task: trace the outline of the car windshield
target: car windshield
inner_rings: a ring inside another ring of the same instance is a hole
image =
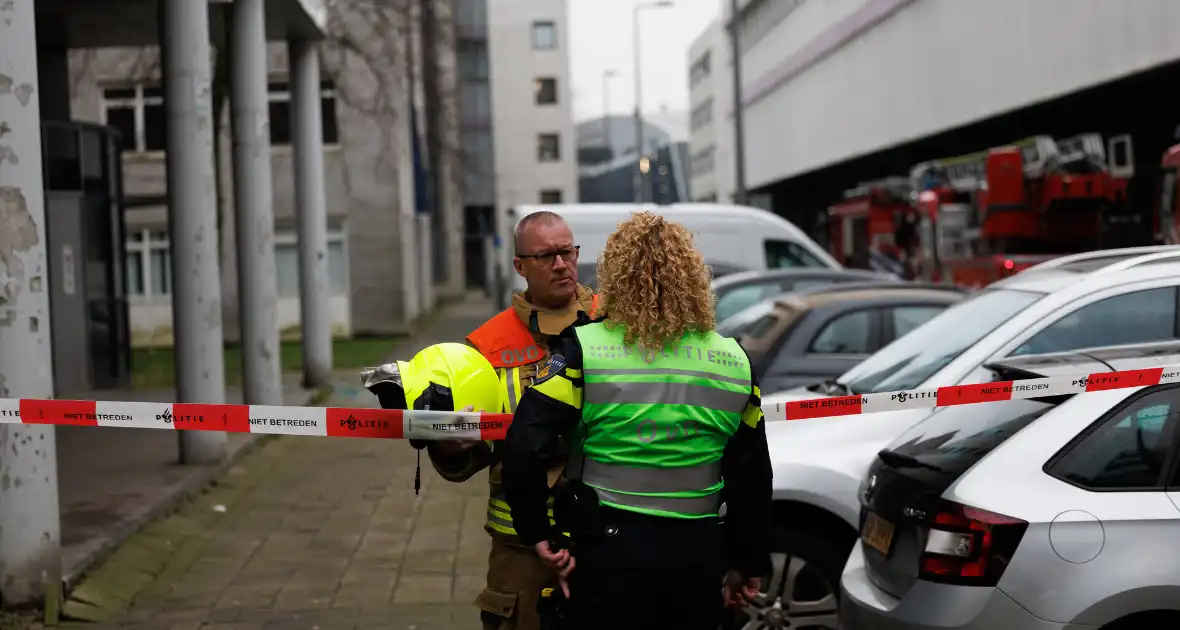
[[[982,292],[949,308],[908,334],[895,340],[837,379],[856,393],[869,393],[908,389],[917,387],[1004,322],[1043,296],[1043,294],[1005,289],[996,289]]]

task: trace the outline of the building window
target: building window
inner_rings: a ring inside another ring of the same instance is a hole
[[[690,89],[696,87],[697,84],[711,74],[711,52],[707,51],[693,63],[690,69]]]
[[[551,21],[534,21],[532,25],[532,44],[534,49],[541,50],[548,50],[557,48],[557,35],[555,22]]]
[[[711,123],[713,118],[713,98],[709,97],[692,110],[690,118],[690,125],[692,132]]]
[[[561,204],[563,201],[563,192],[559,189],[546,189],[539,192],[539,200],[541,204]]]
[[[137,153],[165,151],[166,142],[165,136],[166,120],[163,89],[158,86],[139,84],[132,87],[105,89],[103,97],[104,123],[119,130],[124,152]],[[290,95],[287,83],[272,83],[269,92],[269,118],[272,146],[290,145]],[[333,145],[339,143],[336,113],[336,91],[331,81],[325,80],[321,88],[322,128],[324,145]]]
[[[129,234],[126,243],[127,294],[133,296],[149,299],[167,297],[171,292],[171,257],[170,244],[166,233],[162,231],[154,232],[145,230]],[[275,232],[276,243],[274,252],[277,272],[277,289],[280,297],[297,297],[299,293],[299,283],[297,239],[293,232]],[[328,232],[328,256],[329,284],[332,295],[346,295],[348,290],[347,262],[343,232],[338,229]]]
[[[490,85],[486,82],[462,82],[459,87],[459,116],[462,124],[472,126],[485,126],[490,124],[491,106]]]
[[[277,271],[277,285],[279,297],[299,297],[299,275],[297,242],[294,233],[276,233],[275,259]],[[328,233],[328,252],[329,286],[332,295],[346,295],[348,290],[347,260],[345,254],[344,237],[342,232],[337,231]]]
[[[486,81],[489,77],[489,71],[488,50],[486,45],[463,41],[459,41],[456,55],[459,71],[459,78],[463,81]]]
[[[130,236],[125,244],[127,277],[127,295],[148,297],[155,296],[168,296],[171,292],[171,264],[169,242],[167,232],[143,230]]]
[[[538,161],[543,162],[554,162],[560,160],[560,143],[558,134],[548,133],[538,134]]]
[[[715,146],[709,146],[695,153],[691,158],[690,173],[694,176],[701,175],[713,172],[715,167],[714,160]]]
[[[291,142],[291,113],[289,84],[284,82],[270,83],[268,91],[271,146],[289,146]],[[336,108],[336,92],[333,82],[324,79],[321,83],[321,111],[323,144],[328,145],[335,145],[339,143]]]
[[[126,291],[127,295],[140,296],[144,294],[144,280],[143,257],[141,252],[134,252],[128,251],[125,256]]]
[[[104,123],[117,129],[122,137],[123,152],[138,153],[163,151],[165,147],[165,131],[166,123],[162,88],[156,85],[139,84],[129,87],[106,89],[103,95],[103,116]]]
[[[150,266],[152,283],[151,287],[152,295],[170,295],[171,289],[171,267],[170,250],[166,244],[163,248],[153,245],[150,254]]]
[[[553,78],[537,78],[534,83],[535,97],[535,101],[537,105],[549,105],[556,104],[558,100],[557,91],[557,79]]]

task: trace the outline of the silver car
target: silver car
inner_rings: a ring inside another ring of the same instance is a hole
[[[936,411],[881,451],[861,485],[860,539],[842,573],[840,627],[845,630],[938,629],[996,630],[1180,628],[1180,403],[1180,383],[945,408]],[[1100,372],[1180,365],[1180,341],[1014,358],[988,366],[1000,381],[1045,376],[1081,377]]]

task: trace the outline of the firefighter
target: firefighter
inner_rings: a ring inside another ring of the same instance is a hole
[[[578,248],[568,225],[558,214],[543,210],[523,217],[514,232],[514,269],[526,280],[526,291],[514,294],[512,307],[496,315],[468,335],[467,343],[481,353],[498,371],[504,394],[506,412],[513,412],[525,389],[532,384],[538,367],[548,356],[550,340],[576,321],[594,314],[597,300],[592,290],[577,283]],[[430,443],[426,449],[436,471],[447,481],[463,482],[488,467],[490,488],[485,529],[492,537],[486,586],[475,601],[485,630],[536,630],[540,627],[535,607],[542,588],[555,585],[555,578],[529,545],[520,545],[508,503],[502,493],[500,483],[502,443],[449,441]],[[555,453],[547,471],[549,487],[558,482],[564,463],[563,454]]]
[[[546,594],[545,601],[562,601],[561,617],[565,628],[716,630],[727,607],[739,607],[759,593],[760,577],[770,574],[769,537],[772,476],[759,395],[747,355],[736,341],[716,334],[708,268],[685,227],[645,211],[624,222],[608,240],[597,275],[606,318],[579,323],[564,331],[517,409],[506,440],[502,479],[518,534],[560,577],[560,590]],[[572,445],[564,480],[556,492],[556,529],[546,515],[546,471],[560,435]],[[724,523],[719,518],[720,504],[727,504]]]

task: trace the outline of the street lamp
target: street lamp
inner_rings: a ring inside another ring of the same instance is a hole
[[[634,23],[633,27],[634,43],[633,55],[635,88],[635,108],[634,113],[637,159],[637,165],[642,165],[645,151],[645,144],[642,115],[641,111],[642,105],[641,66],[639,20],[641,10],[646,9],[668,8],[673,6],[672,0],[655,0],[657,1],[640,2],[634,8]],[[641,167],[635,177],[635,199],[637,203],[643,203],[646,196],[644,191],[646,171]]]
[[[609,79],[617,77],[618,73],[613,69],[608,69],[603,71],[602,77],[603,97],[603,128],[604,144],[610,151],[612,161],[614,157],[613,146],[611,139],[611,126],[609,104]]]
[[[732,83],[734,110],[733,131],[734,135],[735,171],[735,190],[734,203],[738,205],[744,205],[748,203],[748,198],[745,182],[745,173],[746,169],[744,152],[745,148],[744,137],[744,109],[742,83],[740,41],[739,43],[741,14],[739,0],[730,0],[730,18],[728,26],[730,41],[730,54],[732,61]]]

